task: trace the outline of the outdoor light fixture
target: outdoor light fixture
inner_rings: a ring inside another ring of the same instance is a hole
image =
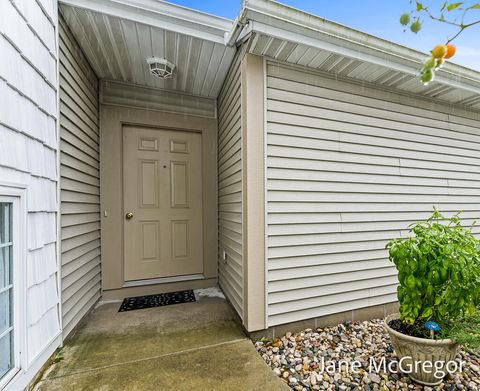
[[[173,72],[176,66],[165,59],[156,57],[155,57],[145,59],[148,63],[151,74],[159,78],[168,79],[173,77]]]

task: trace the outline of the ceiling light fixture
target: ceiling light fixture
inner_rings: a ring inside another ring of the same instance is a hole
[[[150,73],[156,77],[166,79],[172,78],[174,69],[175,69],[175,65],[171,63],[165,59],[156,57],[152,57],[146,59],[148,66],[149,64]]]

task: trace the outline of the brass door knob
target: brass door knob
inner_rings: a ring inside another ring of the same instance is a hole
[[[133,218],[134,214],[132,212],[127,212],[129,213],[126,213],[125,217],[127,218],[125,219],[129,219],[128,220]]]

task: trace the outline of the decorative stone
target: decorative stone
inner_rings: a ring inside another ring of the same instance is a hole
[[[468,389],[472,391],[477,391],[478,389],[477,384],[475,382],[471,381],[468,384]]]
[[[354,322],[348,325],[304,330],[298,333],[288,333],[284,336],[271,342],[256,341],[255,346],[260,355],[273,370],[275,375],[282,378],[293,390],[304,391],[320,390],[339,391],[389,391],[393,390],[404,391],[480,391],[480,364],[479,357],[460,350],[455,359],[459,362],[466,362],[464,372],[446,376],[442,384],[435,387],[424,387],[415,383],[406,375],[400,373],[380,372],[382,373],[369,372],[370,359],[374,359],[378,363],[383,358],[388,362],[397,362],[398,358],[392,348],[392,343],[385,329],[383,320],[374,320],[367,322]],[[343,368],[332,373],[327,373],[324,369],[325,363],[339,361],[350,363],[358,362],[361,366],[357,374]]]
[[[381,379],[380,376],[374,373],[370,373],[369,376],[370,380],[374,383],[380,384],[381,383]]]
[[[298,381],[295,377],[291,376],[288,380],[289,380],[289,384],[291,385],[295,385],[299,382]]]

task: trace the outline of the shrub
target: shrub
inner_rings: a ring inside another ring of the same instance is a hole
[[[456,319],[452,322],[447,323],[440,335],[441,338],[449,338],[460,344],[466,349],[475,354],[480,354],[480,308],[477,308],[476,312],[472,315],[466,315]]]
[[[398,271],[399,284],[397,291],[402,321],[412,324],[419,320],[433,320],[440,323],[444,320],[474,315],[480,300],[480,241],[472,235],[471,228],[466,228],[461,225],[459,213],[450,218],[446,218],[434,208],[433,214],[425,221],[411,224],[409,237],[391,240],[386,247],[389,251],[390,260],[395,264]]]

